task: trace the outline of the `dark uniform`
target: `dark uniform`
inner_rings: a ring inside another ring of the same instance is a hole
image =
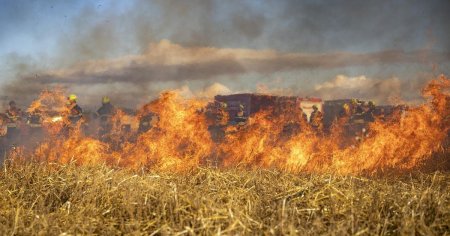
[[[238,125],[239,128],[242,128],[247,125],[248,117],[245,116],[244,110],[244,106],[242,105],[239,106],[239,110],[236,114],[232,121],[232,124],[237,125]]]
[[[364,108],[362,102],[358,102],[356,106],[354,115],[353,113],[350,120],[351,124],[350,125],[350,134],[355,137],[356,140],[362,142],[367,136],[367,119],[371,119],[367,117],[370,116],[365,113]]]
[[[112,117],[114,114],[116,110],[114,106],[110,103],[109,102],[107,103],[103,103],[102,105],[97,111],[96,115],[98,116],[100,124],[99,131],[99,136],[102,140],[103,139],[108,135],[113,127],[112,121]]]
[[[354,124],[363,124],[365,122],[364,117],[364,110],[362,104],[358,103],[355,107],[354,112],[351,117],[351,122]]]
[[[311,125],[314,130],[321,132],[323,127],[323,122],[322,124],[323,118],[323,114],[322,112],[318,110],[317,106],[314,105],[313,107],[314,111],[311,113],[310,122]]]
[[[65,135],[69,135],[71,130],[72,130],[77,127],[78,123],[82,120],[83,116],[83,112],[81,107],[77,104],[75,95],[70,95],[68,99],[68,102],[67,106],[68,110],[68,115],[67,117],[68,119],[64,129],[63,130],[63,134]]]
[[[376,108],[374,103],[373,102],[369,102],[367,109],[364,113],[364,118],[366,122],[374,122],[375,120],[375,108]]]
[[[68,118],[72,125],[75,124],[82,119],[82,116],[83,112],[81,107],[76,103],[71,103],[73,104],[69,105],[69,114]]]
[[[221,103],[215,103],[213,107],[210,108],[213,121],[212,125],[209,126],[208,129],[211,135],[212,140],[216,142],[219,142],[223,140],[225,136],[225,128],[227,125],[228,121],[227,104],[225,103],[219,102]]]

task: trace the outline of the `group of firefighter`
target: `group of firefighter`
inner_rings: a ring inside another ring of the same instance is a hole
[[[348,103],[343,104],[334,122],[340,125],[344,128],[344,135],[353,136],[357,141],[361,141],[368,136],[367,129],[367,124],[371,122],[375,121],[376,111],[375,103],[371,101],[365,102],[355,99],[353,99]],[[324,127],[324,115],[317,105],[312,105],[312,111],[308,119],[307,115],[300,106],[296,106],[291,104],[291,106],[281,108],[281,114],[296,118],[288,118],[284,120],[282,134],[285,136],[291,136],[300,132],[304,126],[309,126],[310,129],[319,134],[323,134],[327,132]],[[210,127],[211,134],[214,140],[219,141],[225,137],[225,127],[234,126],[238,129],[245,127],[248,121],[248,118],[245,113],[245,106],[240,103],[237,111],[233,117],[228,117],[230,113],[226,102],[216,102],[210,109],[210,116],[215,120]]]
[[[22,138],[24,134],[29,134],[28,138],[32,138],[29,136],[39,136],[43,131],[42,129],[44,121],[44,115],[42,110],[38,109],[27,113],[21,110],[17,105],[15,101],[10,101],[7,110],[2,115],[0,112],[0,147],[2,156],[7,151],[16,146],[23,141]],[[61,122],[63,125],[61,133],[63,135],[67,135],[82,123],[83,123],[85,119],[82,108],[77,104],[77,96],[74,94],[70,94],[67,98],[66,106],[63,113],[53,118],[55,122]],[[111,120],[117,109],[112,105],[109,97],[103,97],[101,106],[94,115],[99,121],[98,134],[98,138],[103,140],[107,139],[108,134],[112,127],[112,123]]]
[[[246,114],[245,106],[240,103],[237,107],[237,111],[232,113],[229,112],[229,108],[226,102],[217,102],[207,110],[207,116],[213,121],[209,128],[211,132],[213,140],[218,141],[222,140],[224,137],[226,128],[231,126],[237,128],[231,130],[234,131],[239,130],[245,128],[248,123],[248,114]],[[317,105],[312,106],[313,111],[310,116],[309,121],[306,114],[299,108],[301,113],[302,121],[294,122],[288,122],[284,128],[284,132],[290,132],[294,129],[298,130],[301,125],[300,123],[305,124],[309,123],[314,130],[321,130],[323,127],[323,113],[319,109]],[[229,117],[229,114],[234,114],[233,117]]]
[[[347,136],[353,136],[357,141],[361,141],[365,139],[368,135],[367,124],[375,121],[376,116],[383,118],[384,113],[376,114],[376,107],[375,103],[371,101],[367,102],[360,101],[355,99],[352,99],[350,104],[344,103],[338,117],[337,124],[342,125]]]
[[[30,113],[26,113],[21,110],[14,101],[10,101],[9,106],[5,113],[0,115],[0,128],[1,146],[3,150],[7,147],[13,147],[20,141],[21,133],[21,129],[28,126],[29,130],[41,131],[43,122],[42,117],[38,110]],[[226,102],[217,102],[205,112],[212,122],[210,126],[211,135],[214,140],[219,141],[224,137],[224,129],[231,126],[236,127],[236,131],[247,126],[248,120],[248,115],[243,104],[239,104],[234,113],[230,113],[230,109]],[[374,121],[375,104],[372,102],[365,103],[357,100],[351,100],[351,103],[344,103],[338,117],[342,125],[354,128],[361,131],[359,137],[365,134],[365,124]],[[300,114],[298,120],[292,119],[283,127],[283,133],[290,135],[293,133],[298,133],[303,125],[309,125],[315,131],[319,133],[324,133],[324,115],[317,105],[312,105],[313,110],[309,117],[306,114],[299,106],[293,106],[297,110],[293,113]],[[110,98],[106,96],[102,98],[101,107],[95,112],[94,116],[98,121],[97,137],[103,141],[110,141],[109,137],[113,128],[112,118],[117,110],[111,103]],[[75,127],[85,120],[82,108],[77,104],[77,95],[71,94],[67,98],[65,113],[59,116],[64,125],[63,134],[67,134]],[[141,117],[140,116],[138,133],[144,132],[151,128],[153,119],[155,114],[150,113]],[[281,112],[290,114],[291,112],[286,112],[281,110]],[[233,114],[233,117],[229,117],[229,114]]]

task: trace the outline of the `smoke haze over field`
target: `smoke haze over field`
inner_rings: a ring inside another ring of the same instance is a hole
[[[448,26],[450,5],[448,1],[319,1],[225,1],[203,0],[181,1],[164,0],[144,1],[84,1],[70,2],[48,1],[44,4],[28,0],[6,1],[0,12],[0,42],[3,46],[0,50],[0,70],[2,74],[3,94],[9,98],[20,99],[19,104],[25,105],[35,97],[42,89],[57,85],[64,85],[69,91],[78,93],[81,103],[89,104],[98,103],[99,97],[108,94],[120,105],[133,107],[155,97],[160,90],[187,88],[196,96],[211,97],[214,92],[227,93],[242,91],[257,91],[257,84],[270,84],[269,92],[274,80],[280,90],[291,91],[295,94],[318,96],[328,99],[354,96],[374,99],[381,103],[389,103],[391,98],[400,97],[406,100],[417,100],[420,87],[430,74],[450,73],[450,30]]]

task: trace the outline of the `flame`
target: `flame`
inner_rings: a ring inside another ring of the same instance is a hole
[[[55,135],[48,141],[42,143],[34,152],[35,159],[62,162],[74,161],[80,164],[92,164],[105,163],[110,165],[136,169],[150,168],[168,171],[185,171],[202,165],[215,159],[220,167],[273,168],[291,172],[354,174],[367,173],[371,174],[386,170],[408,171],[418,167],[432,158],[435,153],[442,152],[450,130],[450,101],[449,96],[450,80],[442,75],[428,83],[422,92],[429,102],[415,107],[410,107],[402,112],[396,112],[389,118],[379,117],[366,128],[369,132],[357,140],[346,134],[346,125],[348,117],[339,118],[326,134],[312,129],[303,119],[295,105],[291,104],[284,107],[273,107],[257,113],[250,117],[247,124],[223,127],[223,132],[227,135],[219,142],[213,142],[208,126],[212,124],[204,110],[208,101],[191,99],[187,101],[175,92],[162,92],[159,98],[143,106],[134,118],[119,109],[111,119],[112,124],[108,141],[102,141],[94,137],[84,134],[80,124],[69,136]],[[44,91],[38,100],[31,105],[29,110],[49,108],[46,101],[56,101],[56,105],[65,100],[60,92]],[[159,118],[153,120],[152,128],[141,134],[135,131],[138,120],[151,113]],[[124,130],[123,125],[136,127],[131,130]]]
[[[63,89],[58,87],[53,90],[46,90],[42,91],[38,98],[32,102],[27,110],[28,114],[34,114],[40,116],[42,123],[42,125],[47,133],[51,135],[56,135],[60,133],[67,122],[65,119],[66,114],[68,114],[68,109],[66,105],[67,98],[64,94],[67,92]]]
[[[377,171],[390,169],[403,170],[410,170],[431,158],[432,154],[440,150],[449,130],[449,123],[444,118],[449,116],[449,94],[450,82],[446,77],[441,76],[436,80],[431,81],[424,91],[424,95],[431,96],[431,102],[408,110],[406,116],[402,117],[398,114],[396,120],[388,123],[378,120],[369,125],[370,135],[360,143],[343,147],[341,144],[350,141],[343,136],[342,124],[345,120],[339,121],[342,125],[336,124],[329,135],[323,135],[312,132],[308,127],[300,133],[282,142],[277,142],[281,133],[280,127],[288,121],[282,116],[274,120],[269,114],[260,114],[256,115],[245,132],[230,135],[227,140],[222,146],[222,152],[225,157],[224,166],[231,166],[238,164],[254,167],[276,168],[296,172],[331,172],[344,174],[353,173],[373,173]]]
[[[198,166],[203,159],[210,155],[213,144],[208,131],[205,118],[198,110],[206,105],[204,102],[192,100],[183,100],[176,92],[163,92],[158,100],[147,105],[140,111],[140,115],[150,112],[155,113],[159,118],[155,126],[138,137],[135,143],[130,143],[125,147],[121,157],[123,161],[122,165],[138,168],[142,166],[150,166],[164,170],[170,169],[175,170],[183,170]]]
[[[51,118],[51,122],[55,123],[58,122],[62,122],[63,121],[63,117],[61,116],[55,116]]]

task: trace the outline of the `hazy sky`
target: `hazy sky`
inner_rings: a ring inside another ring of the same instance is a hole
[[[4,96],[29,102],[42,88],[61,84],[80,95],[80,102],[96,102],[103,94],[109,94],[120,104],[130,106],[150,99],[163,89],[180,89],[187,93],[200,95],[230,92],[250,91],[319,96],[327,99],[345,97],[372,98],[383,103],[389,103],[388,97],[401,97],[407,100],[415,100],[424,82],[435,74],[450,72],[450,0],[361,1],[357,0],[336,1],[258,0],[194,0],[114,1],[0,0],[0,70]]]

